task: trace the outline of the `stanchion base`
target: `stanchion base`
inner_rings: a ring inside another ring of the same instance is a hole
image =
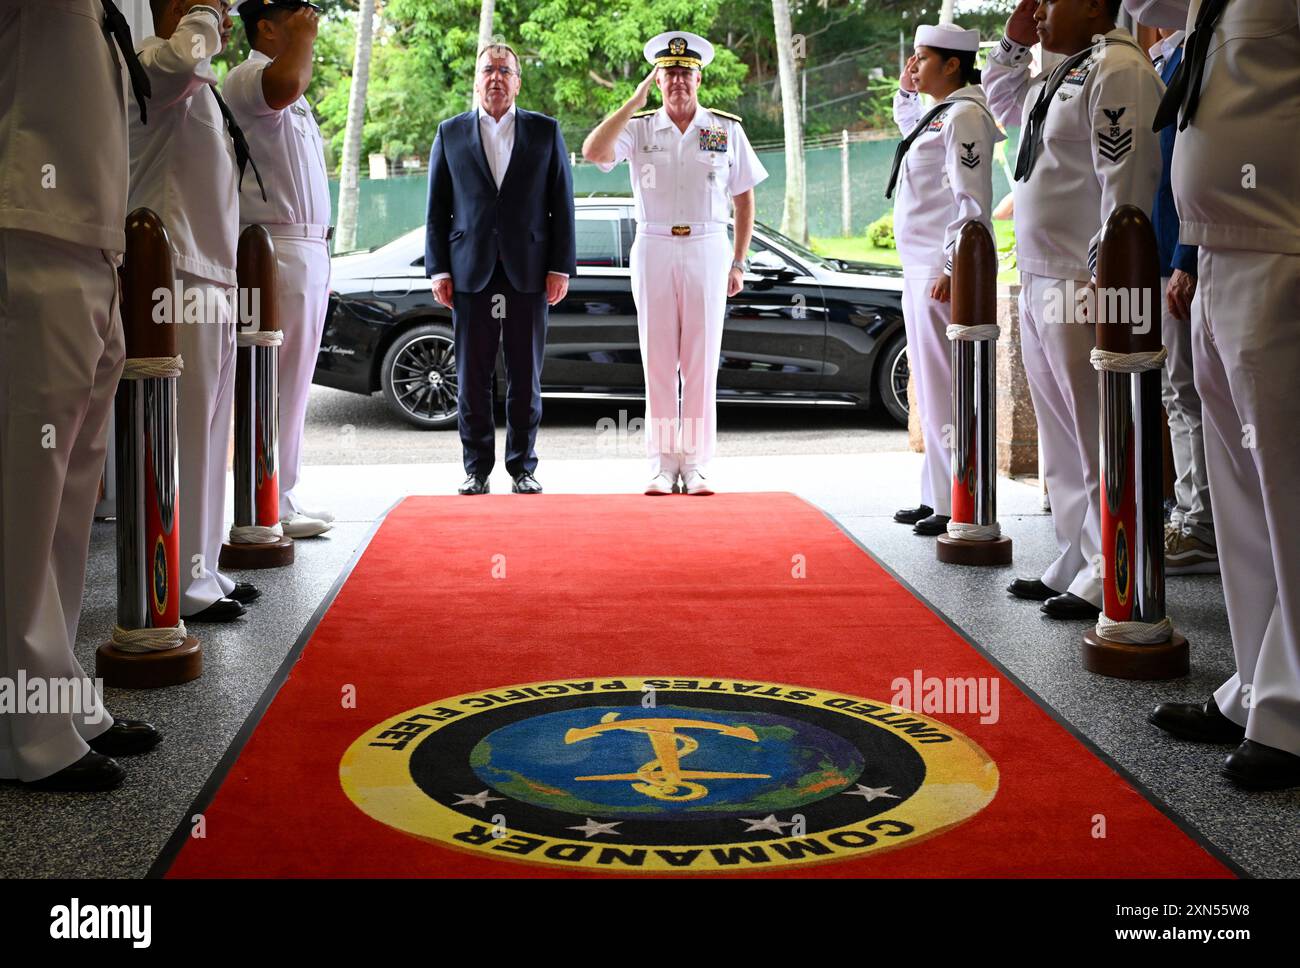
[[[1114,642],[1099,635],[1094,627],[1084,633],[1081,651],[1084,668],[1088,671],[1110,677],[1134,680],[1163,680],[1187,676],[1190,668],[1188,643],[1184,637],[1174,631],[1169,642],[1149,645]]]
[[[945,563],[978,566],[998,566],[1012,564],[1012,540],[1006,536],[990,540],[974,540],[954,538],[943,533],[936,538],[936,556],[939,561]]]
[[[281,567],[292,564],[294,560],[294,540],[286,536],[273,543],[224,543],[219,558],[219,566],[223,568],[238,569],[255,569]]]
[[[142,689],[166,687],[190,681],[199,677],[203,668],[202,651],[199,639],[188,635],[183,645],[164,651],[136,653],[122,651],[110,642],[101,646],[96,652],[96,677],[102,679],[106,685],[119,688]]]

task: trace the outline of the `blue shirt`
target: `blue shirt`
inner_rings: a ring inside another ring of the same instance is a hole
[[[1180,269],[1195,278],[1197,271],[1197,248],[1179,243],[1179,220],[1174,201],[1171,183],[1171,166],[1177,130],[1177,123],[1167,126],[1158,133],[1161,153],[1161,170],[1160,179],[1152,209],[1152,221],[1157,241],[1162,277],[1170,277],[1174,269]],[[1157,62],[1163,82],[1167,85],[1173,77],[1183,57],[1183,47],[1181,43],[1162,63]]]

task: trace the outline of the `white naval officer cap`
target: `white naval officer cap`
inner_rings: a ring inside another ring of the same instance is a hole
[[[694,33],[678,31],[667,31],[656,36],[645,44],[644,53],[646,60],[658,67],[687,67],[701,69],[712,61],[714,54],[714,48],[706,39]]]
[[[973,28],[967,29],[949,23],[943,24],[918,26],[914,43],[917,47],[924,46],[949,50],[976,52],[979,47],[979,31]]]

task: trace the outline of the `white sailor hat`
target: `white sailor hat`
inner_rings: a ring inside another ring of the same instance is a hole
[[[926,25],[918,26],[915,37],[915,46],[925,46],[950,50],[976,52],[979,46],[979,33],[977,29],[966,29],[950,24]]]
[[[323,11],[319,5],[309,0],[244,0],[236,4],[235,12],[242,17],[253,17],[272,9],[296,9],[302,7],[310,7],[319,13]]]
[[[701,69],[712,61],[714,54],[713,46],[703,37],[689,32],[677,31],[668,31],[658,35],[645,44],[644,53],[646,60],[658,67],[687,67]]]

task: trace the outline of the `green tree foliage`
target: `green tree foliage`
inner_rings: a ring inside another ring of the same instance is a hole
[[[783,136],[771,0],[496,0],[495,33],[519,52],[523,70],[519,105],[558,117],[570,149],[577,152],[585,135],[605,115],[624,101],[649,69],[642,52],[646,40],[665,29],[697,32],[715,43],[716,59],[704,72],[700,103],[741,114],[752,141],[777,141]],[[425,159],[439,122],[471,107],[480,0],[380,0],[383,26],[375,37],[362,156],[380,152],[394,162],[406,157]],[[889,128],[891,97],[899,69],[900,33],[903,53],[909,53],[917,23],[938,21],[939,0],[790,0],[793,26],[802,49],[801,72],[807,74],[807,136],[836,133],[842,128]],[[331,170],[336,167],[345,125],[354,40],[355,0],[326,0],[318,39],[316,72],[306,97],[316,110],[327,143]],[[987,0],[975,14],[959,3],[957,19],[964,26],[977,26],[986,40],[998,36],[1013,0]],[[247,55],[247,44],[237,19],[236,35],[222,61],[237,63]],[[657,92],[651,92],[650,108],[658,105]]]

